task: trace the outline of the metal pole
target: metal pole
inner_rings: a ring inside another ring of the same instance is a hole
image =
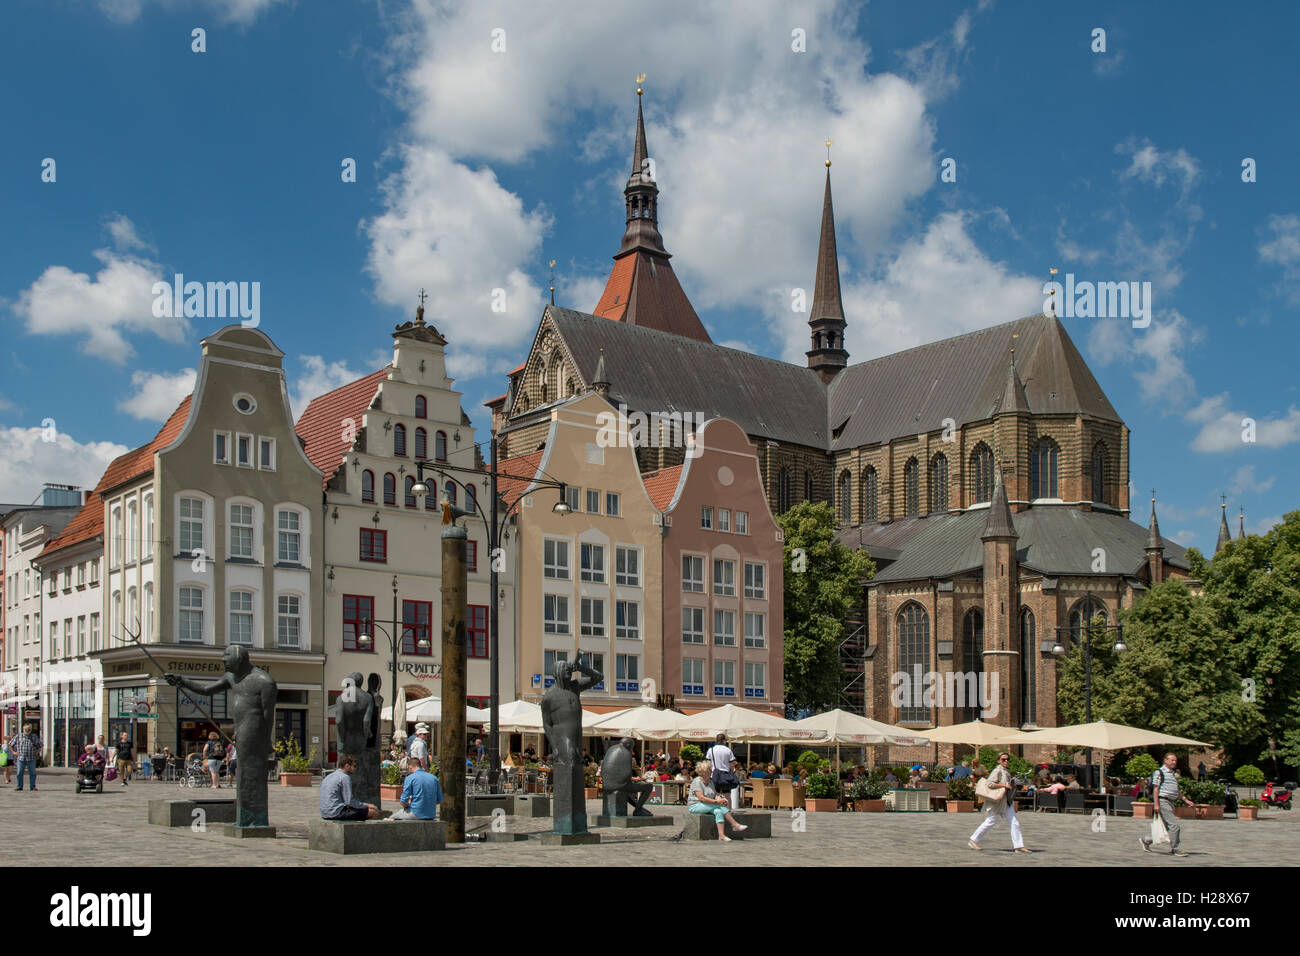
[[[397,601],[398,587],[396,574],[392,580],[393,606],[392,616],[394,633],[388,635],[392,652],[392,678],[390,704],[392,718],[396,717],[398,637],[400,633],[397,614]],[[398,728],[394,718],[392,722],[394,737],[400,733],[405,739],[404,727]]]
[[[1092,723],[1091,700],[1091,643],[1093,630],[1091,619],[1086,622],[1086,632],[1083,649],[1085,672],[1085,723]],[[1086,748],[1086,759],[1091,773],[1092,755],[1092,748]],[[1091,597],[1089,593],[1087,608],[1090,613],[1093,609]]]
[[[466,530],[454,524],[446,524],[442,531],[442,663],[443,685],[440,774],[444,797],[442,818],[446,826],[446,841],[463,844],[465,838],[466,782],[465,755],[466,691],[467,662],[466,633],[467,601]]]
[[[488,780],[490,793],[498,793],[499,770],[501,763],[499,752],[499,664],[500,656],[498,616],[500,609],[498,586],[497,557],[500,546],[500,529],[498,523],[498,444],[497,435],[494,430],[491,435],[490,450],[491,459],[490,482],[489,560],[490,615],[489,620],[490,697],[489,764]]]

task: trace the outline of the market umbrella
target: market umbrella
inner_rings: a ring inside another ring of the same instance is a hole
[[[818,743],[829,741],[829,734],[824,730],[805,727],[777,715],[727,704],[685,718],[676,736],[682,739],[694,741],[710,740],[718,733],[725,733],[730,740],[742,742],[773,744],[792,742]]]
[[[609,736],[630,737],[634,739],[661,741],[675,739],[682,725],[688,718],[684,715],[672,710],[663,710],[647,705],[643,705],[615,713],[600,715],[598,720],[587,729]]]
[[[1132,748],[1158,745],[1199,747],[1210,748],[1211,744],[1162,732],[1153,731],[1105,721],[1095,721],[1091,723],[1010,734],[996,742],[1026,746],[1049,744],[1077,749],[1094,749],[1110,752]]]
[[[925,745],[930,741],[912,731],[839,709],[835,709],[794,722],[797,726],[826,732],[835,742],[837,766],[840,759],[840,744],[868,745],[895,744],[905,746]]]
[[[403,742],[405,741],[405,735],[407,704],[406,692],[404,687],[399,687],[392,708],[392,726],[394,736],[401,735]]]
[[[442,700],[437,697],[424,697],[407,704],[404,719],[408,721],[431,723],[442,723]],[[486,724],[489,720],[489,711],[466,705],[466,724]],[[391,713],[391,708],[384,708],[381,716],[387,720]]]
[[[976,719],[965,723],[938,727],[922,731],[915,731],[913,736],[922,736],[932,743],[956,743],[973,745],[976,749],[976,762],[978,762],[978,748],[999,743],[1008,735],[1015,733],[1014,729]]]

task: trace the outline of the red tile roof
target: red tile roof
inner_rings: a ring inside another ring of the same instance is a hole
[[[631,294],[632,281],[636,263],[636,256],[630,256],[616,260],[601,297],[592,314],[616,320],[622,319],[626,311]]]
[[[531,482],[532,477],[536,477],[545,449],[519,456],[502,460],[499,464],[498,471],[521,477],[517,478],[498,478],[498,492],[507,505],[512,504],[527,488]],[[526,480],[521,476],[527,476]]]
[[[526,362],[519,365],[519,366],[507,373],[508,376],[512,376],[524,370],[526,366]]]
[[[101,494],[113,488],[151,473],[154,467],[154,454],[172,443],[180,433],[188,417],[192,395],[183,400],[152,441],[114,460],[107,468],[96,489]]]
[[[354,442],[348,440],[344,424],[347,419],[352,419],[355,424],[354,434],[360,430],[363,414],[370,406],[381,382],[385,379],[390,366],[386,367],[316,398],[310,402],[296,424],[297,435],[306,443],[305,451],[311,463],[324,472],[324,482],[328,483]]]
[[[487,407],[493,407],[505,401],[508,396],[508,393],[496,397],[484,402],[483,405]]]
[[[39,556],[43,558],[63,549],[92,539],[104,533],[103,499],[101,494],[112,488],[137,479],[152,472],[154,465],[154,453],[170,445],[180,433],[188,417],[192,396],[187,396],[163,425],[152,441],[119,457],[109,464],[98,484],[81,509],[66,527],[46,544]]]
[[[676,465],[658,471],[642,474],[642,480],[647,492],[655,508],[660,511],[666,510],[673,497],[678,485],[683,465]]]

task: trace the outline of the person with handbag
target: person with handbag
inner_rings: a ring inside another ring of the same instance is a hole
[[[1010,829],[1014,851],[1018,853],[1031,853],[1024,845],[1020,823],[1015,811],[1013,797],[1014,785],[1008,768],[1010,756],[1005,752],[998,755],[997,765],[987,776],[979,779],[976,786],[976,793],[984,798],[985,819],[969,839],[969,847],[981,851],[980,840],[996,823],[999,817],[1005,818]]]
[[[727,746],[725,733],[718,733],[706,756],[712,768],[712,776],[711,781],[713,789],[720,794],[726,794],[735,789],[739,786],[739,779],[732,769],[735,759],[734,752]]]

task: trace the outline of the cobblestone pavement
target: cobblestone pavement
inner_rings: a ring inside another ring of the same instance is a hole
[[[602,830],[601,846],[545,848],[537,841],[452,845],[446,852],[344,856],[308,850],[307,824],[316,817],[319,781],[311,788],[270,787],[270,817],[278,832],[276,840],[238,840],[207,832],[151,826],[147,821],[147,801],[162,798],[233,796],[233,790],[182,790],[174,783],[137,780],[125,788],[111,781],[103,794],[74,794],[72,771],[41,771],[36,793],[0,787],[0,840],[6,865],[148,866],[159,865],[409,866],[414,865],[690,865],[721,860],[755,866],[932,865],[1033,867],[1071,865],[1128,867],[1261,866],[1294,865],[1300,854],[1300,811],[1268,811],[1257,821],[1183,821],[1183,846],[1191,855],[1183,860],[1141,850],[1137,842],[1150,823],[1126,817],[1105,818],[1105,832],[1095,832],[1091,816],[1027,812],[1020,815],[1029,854],[1013,854],[1006,825],[999,823],[984,840],[982,852],[969,849],[966,840],[983,817],[976,814],[905,814],[807,813],[803,832],[796,832],[788,810],[773,815],[773,839],[731,842],[673,840],[682,830],[684,807],[654,807],[654,813],[672,815],[676,825],[648,830]],[[508,831],[539,834],[550,830],[550,819],[506,818]],[[488,830],[490,818],[469,818],[468,829]],[[588,801],[589,820],[594,824],[599,801]]]

